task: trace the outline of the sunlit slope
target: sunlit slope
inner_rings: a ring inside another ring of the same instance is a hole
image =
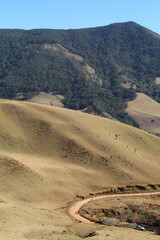
[[[74,185],[82,183],[91,188],[109,185],[116,185],[130,183],[138,183],[158,182],[160,169],[160,138],[154,136],[145,132],[123,124],[110,120],[74,111],[28,103],[4,100],[0,100],[0,143],[1,159],[1,164],[15,175],[17,172],[22,175],[18,175],[16,181],[18,181],[18,177],[23,178],[23,175],[28,174],[30,178],[39,180],[44,176],[49,178],[46,172],[54,172],[57,179],[61,180],[62,184],[67,185],[69,178],[74,178],[76,182],[72,181],[72,191]],[[8,167],[6,158],[12,158],[10,168]],[[55,180],[52,175],[53,181]]]
[[[127,111],[129,114],[131,116],[139,123],[140,127],[140,128],[152,133],[159,134],[160,136],[160,104],[157,102],[153,100],[153,99],[142,93],[137,93],[137,95],[136,99],[128,103],[128,106]]]
[[[81,195],[102,189],[108,186],[118,186],[130,184],[136,184],[159,183],[160,179],[159,175],[160,171],[160,138],[143,131],[118,122],[76,111],[30,103],[5,100],[0,100],[0,211],[0,221],[1,237],[4,239],[43,239],[49,239],[51,235],[54,239],[58,239],[61,235],[64,228],[67,232],[68,226],[72,226],[72,222],[66,214],[66,209],[68,202],[72,201],[76,195]],[[65,239],[71,239],[69,234]]]

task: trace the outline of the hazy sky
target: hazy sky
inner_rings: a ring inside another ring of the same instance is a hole
[[[26,29],[43,28],[60,29],[81,28],[101,26],[107,25],[113,23],[119,22],[134,21],[160,34],[160,20],[159,16],[160,8],[160,0],[0,0],[0,28],[15,28]]]

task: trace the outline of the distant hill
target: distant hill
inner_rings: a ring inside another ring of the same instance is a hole
[[[108,26],[93,28],[74,30],[57,30],[39,29],[26,31],[24,30],[0,30],[0,97],[12,99],[21,94],[21,100],[29,99],[42,92],[57,94],[64,96],[63,102],[64,107],[81,110],[84,109],[89,112],[104,116],[108,114],[124,122],[137,126],[136,122],[124,111],[127,105],[127,101],[133,100],[136,96],[135,92],[142,92],[152,97],[157,101],[160,101],[160,85],[155,81],[160,75],[160,36],[157,34],[133,22],[128,22],[124,23],[112,24]]]
[[[138,93],[136,99],[128,103],[128,106],[126,110],[129,114],[131,116],[135,119],[135,120],[140,126],[140,128],[152,133],[160,136],[160,104],[155,101],[146,95],[142,93]]]

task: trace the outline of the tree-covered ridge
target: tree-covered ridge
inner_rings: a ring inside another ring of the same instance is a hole
[[[26,99],[40,91],[51,92],[55,92],[65,96],[64,103],[65,107],[76,109],[82,109],[86,108],[90,111],[103,115],[107,113],[120,120],[128,123],[132,122],[124,111],[127,101],[135,98],[135,91],[145,92],[159,102],[160,98],[160,85],[155,85],[154,79],[160,75],[160,37],[154,33],[133,22],[128,23],[114,24],[108,26],[95,28],[74,30],[53,30],[41,29],[25,31],[26,30],[0,30],[0,98],[14,98],[16,94],[22,92]],[[60,51],[53,51],[44,47],[45,44],[53,45],[58,44],[69,51],[70,53],[78,55],[84,59],[79,65],[74,59],[64,54]],[[86,75],[82,69],[85,64],[94,69],[96,74],[96,80]],[[123,88],[123,83],[124,79],[131,79],[130,88]]]

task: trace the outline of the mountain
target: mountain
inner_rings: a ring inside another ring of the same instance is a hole
[[[7,240],[28,239],[71,239],[75,240],[81,239],[73,235],[74,229],[77,225],[83,233],[84,228],[89,228],[89,226],[73,222],[66,213],[67,207],[72,201],[77,200],[76,196],[88,195],[90,192],[99,191],[108,187],[117,187],[129,185],[152,184],[159,184],[160,161],[159,154],[160,138],[144,131],[112,120],[93,115],[67,109],[24,102],[5,100],[0,100],[0,183],[0,233],[1,239]],[[127,233],[134,235],[134,239],[140,239],[140,233],[132,229],[115,228],[113,232],[118,240],[119,233],[124,240]],[[95,239],[105,239],[110,229],[104,228]],[[153,236],[153,239],[158,239],[158,236]]]
[[[74,30],[60,30],[38,29],[26,31],[24,30],[0,30],[0,97],[12,99],[21,96],[21,100],[29,99],[42,92],[62,95],[64,107],[79,110],[83,110],[103,116],[110,116],[124,122],[137,126],[136,122],[124,111],[127,106],[127,102],[133,100],[136,96],[135,92],[143,92],[158,101],[160,100],[160,86],[156,80],[160,75],[160,36],[153,32],[133,22],[128,22],[124,23],[112,24],[108,26],[93,28]]]

